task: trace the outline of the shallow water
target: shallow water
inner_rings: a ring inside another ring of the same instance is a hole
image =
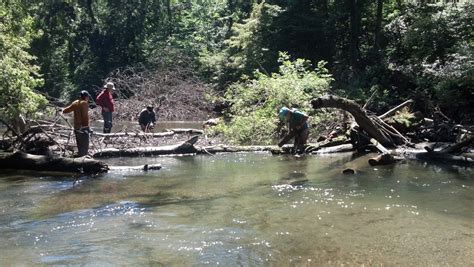
[[[368,167],[367,156],[356,158],[350,155],[297,157],[250,153],[209,156],[200,156],[110,159],[109,163],[116,165],[138,165],[146,163],[162,163],[162,170],[147,173],[135,172],[116,172],[97,177],[65,177],[60,174],[2,173],[0,177],[0,265],[115,265],[200,266],[204,265],[241,266],[292,266],[351,265],[474,266],[474,185],[473,170],[410,161],[390,166]],[[340,175],[341,170],[349,167],[359,171],[353,176]]]

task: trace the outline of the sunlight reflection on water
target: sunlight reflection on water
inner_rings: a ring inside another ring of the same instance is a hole
[[[162,164],[164,169],[154,172],[113,172],[97,178],[84,178],[80,184],[73,185],[71,178],[44,176],[37,180],[33,174],[3,174],[0,179],[0,238],[0,264],[5,265],[205,265],[338,265],[344,264],[435,265],[472,265],[474,257],[474,185],[472,169],[434,166],[413,162],[375,168],[368,166],[367,157],[353,158],[349,156],[308,156],[298,158],[265,154],[240,153],[218,155],[214,157],[200,156],[109,159],[109,163],[116,165]],[[349,167],[357,170],[357,174],[350,176],[341,174],[341,170]]]

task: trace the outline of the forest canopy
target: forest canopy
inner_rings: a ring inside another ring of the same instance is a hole
[[[236,119],[231,122],[239,125],[239,113],[253,107],[256,94],[267,96],[260,109],[247,112],[245,116],[274,116],[277,105],[295,105],[305,109],[304,99],[327,90],[363,102],[374,94],[373,109],[378,112],[406,98],[415,99],[418,109],[428,114],[434,107],[458,122],[471,122],[474,113],[473,46],[474,5],[468,1],[423,1],[381,0],[373,1],[285,0],[250,1],[228,0],[205,1],[175,0],[72,0],[45,1],[5,0],[0,3],[0,38],[1,42],[0,115],[4,120],[11,120],[20,115],[29,116],[46,103],[42,95],[67,102],[76,97],[79,90],[88,90],[93,94],[97,93],[105,81],[114,78],[114,74],[140,69],[147,73],[173,73],[175,78],[190,81],[199,80],[199,86],[180,88],[169,86],[172,91],[193,90],[201,95],[205,92],[233,105],[227,112]],[[128,98],[139,92],[138,88],[131,88],[120,97]],[[174,95],[156,87],[158,94]]]

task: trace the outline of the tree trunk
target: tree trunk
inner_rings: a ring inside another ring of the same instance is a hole
[[[358,63],[359,59],[359,37],[360,21],[359,0],[348,0],[349,4],[350,12],[350,59],[353,72],[359,69]]]
[[[325,96],[312,100],[311,103],[314,109],[323,108],[337,108],[342,109],[348,112],[352,115],[359,126],[363,130],[368,133],[371,137],[375,139],[384,146],[393,147],[394,145],[393,141],[378,128],[365,112],[358,104],[351,100],[334,96],[328,95],[330,96]]]
[[[76,173],[94,174],[107,172],[109,168],[105,163],[84,157],[78,158],[71,158],[55,157],[29,154],[19,151],[0,159],[0,169],[19,169],[24,170],[47,171],[69,172]]]
[[[380,40],[381,34],[383,10],[383,0],[377,0],[377,9],[376,20],[374,38],[374,49],[376,52],[378,57],[378,54],[379,56],[381,46],[380,45]]]
[[[166,3],[166,8],[168,20],[167,31],[168,29],[168,36],[171,36],[173,33],[173,20],[171,6],[171,0],[167,0]]]
[[[125,149],[109,148],[100,150],[93,155],[94,158],[108,157],[137,156],[167,155],[176,154],[193,154],[199,152],[194,146],[198,139],[198,136],[194,136],[188,140],[181,143],[182,144],[164,146],[156,147],[140,147]]]

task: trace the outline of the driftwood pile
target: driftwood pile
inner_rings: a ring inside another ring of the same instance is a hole
[[[415,144],[394,127],[388,124],[385,120],[403,108],[413,103],[412,99],[407,101],[379,116],[375,115],[369,115],[368,112],[353,101],[335,96],[328,95],[310,101],[314,109],[325,108],[336,108],[341,109],[351,114],[354,118],[356,124],[351,127],[349,141],[355,150],[362,151],[370,148],[374,148],[381,153],[378,157],[369,160],[369,165],[382,165],[394,163],[401,158],[414,158],[430,160],[440,160],[472,165],[474,161],[470,156],[466,156],[460,155],[473,145],[474,141],[474,134],[469,130],[459,125],[459,132],[463,134],[458,143],[439,150],[436,150],[429,146],[424,147],[425,151],[419,149],[415,149]],[[339,145],[336,150],[350,148],[348,144],[343,146]],[[432,125],[425,128],[432,127]]]

